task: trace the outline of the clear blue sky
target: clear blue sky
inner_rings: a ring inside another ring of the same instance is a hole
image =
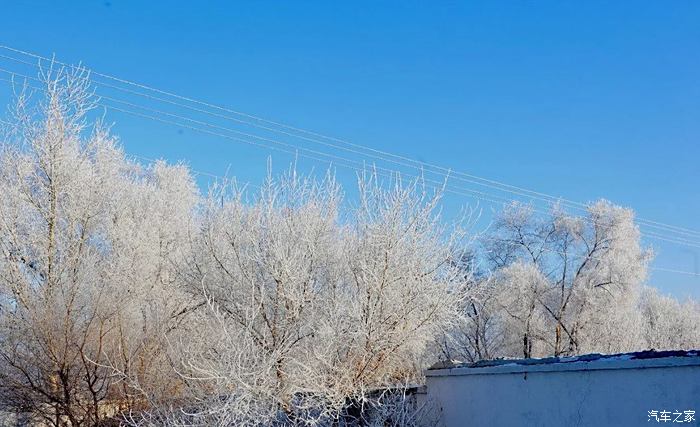
[[[603,197],[636,209],[640,217],[700,230],[699,166],[700,106],[700,1],[581,2],[381,2],[249,2],[107,1],[8,1],[0,15],[0,43],[73,62],[81,61],[96,70],[308,129],[459,170],[585,202]],[[270,152],[115,113],[109,115],[128,153],[172,160],[185,159],[196,169],[223,175],[226,169],[245,180],[261,181]],[[658,253],[656,266],[692,271],[699,269],[700,249],[649,241]],[[700,295],[700,278],[654,271],[650,283],[676,295]],[[290,157],[273,153],[274,165],[287,166]],[[453,207],[471,200],[455,198],[447,203]],[[5,105],[7,90],[0,92]]]

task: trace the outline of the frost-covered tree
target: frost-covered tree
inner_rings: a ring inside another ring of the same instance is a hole
[[[168,166],[160,161],[147,167],[132,165],[118,193],[120,210],[112,217],[108,237],[111,247],[109,271],[110,280],[113,284],[112,303],[118,307],[116,328],[111,336],[111,345],[105,353],[105,362],[112,370],[112,375],[118,379],[121,394],[119,410],[135,410],[151,405],[150,400],[157,396],[176,396],[182,381],[173,371],[167,352],[168,340],[190,332],[190,325],[183,323],[186,313],[195,308],[184,289],[178,274],[177,264],[188,246],[190,226],[195,205],[198,201],[197,192],[187,168],[180,166]]]
[[[506,353],[525,356],[574,354],[591,351],[622,351],[639,347],[639,319],[636,304],[641,284],[645,277],[650,253],[641,247],[632,211],[601,201],[590,206],[586,217],[574,217],[555,209],[550,217],[537,217],[529,207],[517,205],[509,206],[496,221],[492,233],[485,239],[486,255],[495,272],[495,276],[500,288],[498,303],[509,326],[505,327],[509,334],[518,334],[507,341],[522,343],[521,352],[506,348]]]
[[[645,287],[642,291],[640,303],[640,315],[642,320],[644,348],[663,350],[687,350],[700,348],[700,305],[697,301],[691,300],[680,302],[674,298],[660,294],[655,288]]]
[[[503,324],[503,329],[506,331],[501,351],[527,358],[531,357],[535,354],[546,354],[552,348],[546,348],[547,340],[545,339],[548,327],[546,310],[542,310],[542,301],[548,289],[547,279],[535,265],[520,261],[516,261],[498,271],[495,279],[498,290],[497,302]]]
[[[221,425],[273,422],[299,423],[361,416],[351,408],[370,407],[381,387],[398,387],[419,379],[426,362],[428,344],[455,319],[464,284],[464,277],[451,261],[462,233],[443,227],[435,213],[438,197],[429,197],[416,182],[404,186],[398,181],[389,189],[379,184],[374,176],[360,178],[360,204],[354,208],[341,208],[340,190],[330,175],[322,182],[299,176],[293,171],[278,179],[269,178],[258,195],[248,200],[241,191],[215,191],[202,209],[186,270],[182,274],[194,299],[202,308],[191,313],[188,321],[198,325],[196,335],[173,343],[171,357],[179,362],[175,367],[187,379],[192,401],[202,402],[198,410],[188,411],[199,422]],[[159,419],[178,418],[177,411],[166,410],[152,415]]]
[[[500,295],[498,286],[494,276],[480,270],[478,257],[474,250],[464,252],[463,256],[455,260],[456,266],[462,270],[468,292],[461,301],[459,309],[461,315],[456,318],[452,328],[443,332],[435,346],[435,351],[441,360],[452,360],[464,362],[473,362],[492,359],[503,353],[504,340],[507,336],[501,307],[497,300]]]
[[[158,162],[144,167],[125,158],[115,139],[100,124],[90,124],[89,115],[96,102],[84,74],[51,70],[42,76],[46,97],[37,102],[22,94],[0,148],[0,402],[4,408],[53,425],[92,425],[118,414],[131,424],[205,424],[234,425],[273,422],[299,423],[362,416],[364,408],[383,402],[373,413],[390,423],[389,404],[400,394],[377,391],[398,389],[419,377],[430,356],[427,345],[456,319],[466,286],[465,277],[455,264],[462,232],[443,226],[436,212],[439,196],[429,196],[417,181],[406,185],[396,179],[387,189],[372,175],[361,178],[358,205],[342,204],[340,190],[331,175],[320,181],[291,174],[268,180],[259,194],[248,199],[243,192],[225,187],[214,188],[208,198],[199,195],[187,168]],[[406,405],[395,405],[406,418]]]
[[[440,196],[429,196],[417,181],[403,186],[400,181],[390,188],[383,188],[374,176],[360,180],[360,205],[354,212],[343,254],[350,275],[344,280],[346,287],[343,303],[350,308],[349,316],[343,317],[347,324],[339,329],[340,333],[336,338],[343,348],[348,372],[353,370],[352,387],[381,384],[415,371],[416,359],[432,339],[454,320],[455,310],[466,295],[468,279],[454,261],[462,256],[458,246],[463,243],[463,231],[445,226],[435,213]]]
[[[186,375],[199,380],[201,399],[212,393],[229,396],[224,404],[234,407],[230,415],[242,423],[245,417],[264,419],[274,418],[279,410],[291,413],[296,393],[317,388],[312,362],[323,320],[320,315],[340,277],[340,240],[342,232],[337,225],[337,209],[339,190],[331,178],[320,184],[290,176],[281,182],[269,178],[256,199],[247,204],[243,193],[234,188],[215,191],[204,205],[197,233],[193,239],[188,271],[184,272],[191,294],[197,297],[203,311],[196,320],[207,333],[176,347]]]
[[[120,356],[120,363],[143,350],[143,341],[133,344],[151,328],[157,328],[161,319],[148,318],[155,313],[168,314],[177,309],[173,303],[166,309],[154,309],[153,305],[167,306],[171,295],[161,291],[173,284],[165,255],[186,227],[188,216],[183,216],[193,198],[194,187],[185,171],[160,165],[145,170],[126,159],[112,136],[99,123],[90,127],[88,116],[96,101],[82,72],[48,71],[41,75],[45,95],[35,102],[25,91],[20,94],[11,124],[0,142],[0,368],[0,401],[6,409],[30,414],[31,418],[52,425],[93,425],[120,407],[125,392],[114,373],[112,357]]]

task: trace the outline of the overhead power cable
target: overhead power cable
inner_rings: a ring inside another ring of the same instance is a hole
[[[104,86],[123,91],[180,107],[249,125],[269,131],[355,153],[408,167],[419,169],[423,173],[427,172],[437,174],[449,174],[452,178],[501,191],[551,203],[558,203],[572,209],[585,210],[587,206],[582,203],[485,178],[457,171],[452,171],[447,168],[346,141],[266,119],[206,102],[179,95],[142,84],[90,70],[91,74],[117,82],[153,92],[159,94],[238,116],[240,118],[233,118],[228,115],[222,115],[144,93],[123,88],[105,83],[98,83]],[[694,237],[700,237],[700,231],[649,220],[638,217],[637,222],[649,227]],[[41,61],[50,61],[57,64],[75,69],[81,69],[88,70],[84,67],[69,64],[29,52],[6,46],[0,46],[0,48],[37,59]],[[1,57],[33,66],[40,66],[17,58],[0,55]],[[367,151],[381,155],[382,157],[366,153],[360,150]],[[333,144],[327,141],[339,143],[344,145]],[[270,128],[274,126],[285,130]],[[349,145],[357,150],[348,149]],[[298,135],[291,132],[304,134]],[[260,123],[271,125],[265,126]]]
[[[335,155],[324,153],[266,138],[258,138],[277,144],[281,144],[287,148],[282,148],[227,135],[190,125],[176,122],[118,107],[102,103],[103,107],[144,118],[189,129],[243,143],[255,145],[270,149],[304,157],[319,161],[325,162],[358,171],[366,170],[367,166],[362,163]],[[419,176],[404,174],[404,176],[411,178],[421,178],[430,188],[443,189],[447,192],[470,197],[483,201],[494,203],[506,203],[513,202],[513,200],[474,190],[461,188],[457,190],[447,187],[445,182],[432,180]],[[156,110],[108,97],[103,98],[159,114],[163,114],[172,117],[219,130],[242,133],[238,131],[177,115]],[[674,236],[670,238],[666,236],[647,232],[642,234],[655,239],[692,247],[700,247],[700,243]],[[379,171],[379,176],[391,177],[398,172],[375,166],[372,168]],[[19,73],[15,73],[1,68],[0,71],[13,75],[19,76],[29,80],[40,81],[39,79]],[[545,215],[548,213],[536,209],[532,210]],[[590,218],[581,217],[585,220],[593,222]],[[36,90],[45,90],[37,87],[30,87]]]
[[[657,267],[650,267],[650,269],[665,272],[681,274],[693,276],[700,276],[700,274],[693,272]],[[208,172],[204,172],[196,170],[191,170],[194,174],[207,176],[217,179],[225,179],[224,177],[214,174]],[[142,156],[130,155],[128,156],[152,163],[158,160]],[[109,106],[101,105],[107,108],[109,108],[129,114],[134,114],[141,116],[140,114],[132,111],[123,110]],[[494,203],[498,203],[497,201],[468,194],[460,193],[470,197],[474,197],[480,200]],[[143,117],[145,118],[152,119],[170,124],[173,124],[179,126],[183,126],[179,123],[162,120],[148,116]],[[214,133],[194,127],[191,128],[194,130],[205,133]],[[12,80],[0,78],[0,81],[3,81],[12,83]],[[0,123],[7,125],[11,125],[8,123],[0,120]],[[45,90],[40,88],[32,87],[32,89],[39,90]],[[226,135],[213,134],[226,137]],[[318,159],[321,161],[328,161],[324,159]],[[688,246],[700,247],[700,246],[690,245]],[[358,170],[354,168],[350,167],[352,170]],[[186,124],[185,127],[189,127]]]
[[[161,118],[108,104],[98,102],[97,104],[105,108],[142,118],[187,129],[241,143],[248,144],[286,153],[294,156],[296,155],[313,160],[323,162],[330,165],[335,165],[358,172],[363,172],[369,170],[377,171],[377,175],[386,178],[398,177],[397,172],[376,166],[367,166],[353,160],[297,147],[282,148],[247,140],[222,133],[179,122]],[[459,189],[445,188],[445,183],[425,178],[418,175],[401,174],[401,176],[412,179],[418,179],[425,183],[426,187],[445,191],[453,194],[470,197],[483,201],[499,204],[511,202],[512,200],[469,189]],[[43,91],[44,90],[30,85],[31,89]],[[309,150],[317,155],[308,154]],[[194,121],[190,119],[179,117],[182,119]],[[10,82],[12,80],[0,79]],[[0,72],[6,71],[0,68]]]
[[[435,172],[423,167],[401,161],[388,159],[354,149],[341,146],[298,135],[245,120],[240,119],[202,109],[159,97],[139,92],[102,82],[95,82],[97,86],[102,86],[143,97],[147,99],[165,103],[215,117],[233,121],[240,124],[252,126],[267,131],[292,137],[371,158],[418,170],[422,172],[427,172],[441,176],[450,176],[454,179],[531,199],[543,201],[547,203],[556,203],[561,200],[552,196],[545,198],[530,194],[535,192],[527,190],[519,191],[505,189],[495,183],[485,183],[460,177],[464,173],[457,173],[451,175],[449,169],[444,169],[444,172]],[[35,67],[41,67],[37,64],[3,55],[0,57]],[[55,63],[81,70],[88,69],[55,61]],[[264,140],[268,139],[257,135],[245,134],[251,137]],[[263,119],[258,120],[276,125],[277,123],[267,121]],[[26,78],[27,76],[20,73],[13,73]],[[240,131],[228,129],[232,132],[241,133]],[[400,156],[391,154],[392,157],[403,158]],[[421,163],[406,158],[404,159],[417,163]],[[371,148],[364,148],[373,151],[379,151]],[[153,89],[159,93],[168,93]],[[98,73],[89,72],[96,75],[102,75]],[[30,79],[39,80],[29,76]],[[352,146],[363,147],[356,144]],[[116,101],[123,104],[123,101]],[[510,186],[516,189],[518,187]]]

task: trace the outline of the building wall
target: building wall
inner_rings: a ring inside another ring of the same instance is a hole
[[[660,424],[685,425],[700,425],[697,421],[700,410],[700,357],[649,360],[616,360],[528,366],[508,365],[480,368],[459,368],[430,370],[426,373],[428,398],[440,413],[442,425],[447,427],[464,426],[647,426],[658,424],[653,418],[649,421],[649,410],[669,411],[671,420]],[[695,422],[678,424],[673,411],[695,410]]]

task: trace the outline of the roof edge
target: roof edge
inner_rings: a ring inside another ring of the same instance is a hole
[[[501,359],[471,363],[449,362],[441,362],[434,365],[425,372],[426,377],[461,375],[474,375],[540,372],[556,372],[590,370],[621,369],[641,369],[667,367],[700,366],[700,350],[680,351],[651,351],[611,354],[607,355],[599,354],[592,354],[570,357],[555,357],[536,359]]]

